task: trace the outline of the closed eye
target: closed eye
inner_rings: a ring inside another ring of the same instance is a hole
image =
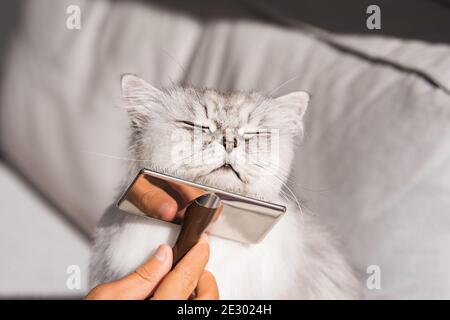
[[[271,136],[272,132],[269,130],[259,130],[255,131],[247,131],[243,133],[245,139],[246,138],[250,138],[254,136]]]
[[[251,131],[247,132],[244,132],[244,136],[245,134],[250,135],[271,135],[271,132],[269,131]]]
[[[204,130],[204,131],[209,130],[210,130],[209,126],[205,126],[198,124],[195,123],[190,121],[180,120],[175,121],[182,124],[183,124],[189,128],[191,129],[198,128]]]

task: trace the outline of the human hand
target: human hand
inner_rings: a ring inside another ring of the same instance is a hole
[[[166,221],[170,221],[179,220],[183,217],[186,206],[193,200],[206,193],[205,191],[200,189],[174,182],[171,182],[169,189],[166,185],[162,185],[162,180],[155,180],[151,181],[146,177],[141,175],[134,183],[127,195],[127,199],[137,207],[142,212],[148,216]]]
[[[209,247],[206,236],[204,233],[199,241],[180,261],[170,272],[172,264],[172,249],[166,244],[161,245],[153,255],[141,266],[135,271],[127,276],[115,281],[99,285],[90,291],[84,299],[91,300],[129,300],[160,299],[183,300],[190,298],[195,292],[195,299],[219,299],[219,294],[216,282],[214,276],[209,272],[204,270],[209,258]]]

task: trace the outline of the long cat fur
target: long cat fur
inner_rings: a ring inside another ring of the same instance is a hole
[[[359,297],[360,284],[352,269],[338,248],[337,242],[327,228],[319,224],[314,216],[283,195],[283,191],[294,156],[295,144],[303,138],[303,117],[309,101],[309,95],[301,91],[273,98],[257,93],[238,92],[223,94],[213,90],[176,87],[160,91],[136,76],[129,74],[123,76],[121,82],[125,108],[128,112],[130,120],[130,158],[135,159],[130,165],[126,181],[130,180],[142,166],[224,189],[286,205],[288,209],[285,215],[275,226],[261,243],[254,245],[247,245],[210,236],[210,259],[207,267],[216,277],[221,297],[227,299],[350,299]],[[160,243],[173,244],[180,227],[155,220],[125,214],[112,205],[104,215],[96,230],[94,248],[90,266],[90,286],[119,278],[131,272],[144,262]],[[257,132],[258,128],[276,129],[279,140],[277,154],[268,156],[255,165],[241,160],[246,157],[244,132]],[[200,163],[193,161],[174,161],[174,150],[184,151],[183,158],[197,158],[200,154],[209,161]],[[237,142],[230,151],[226,152],[223,137],[224,133],[233,135]],[[189,151],[194,137],[199,131],[203,136],[196,151]],[[213,170],[227,162],[236,170]],[[196,131],[192,124],[205,127]],[[174,131],[179,135],[174,138]]]

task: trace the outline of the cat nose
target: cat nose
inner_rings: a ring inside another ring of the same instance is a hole
[[[225,149],[228,153],[232,151],[232,149],[237,147],[237,138],[235,137],[230,137],[226,135],[224,135],[222,141],[223,145]]]

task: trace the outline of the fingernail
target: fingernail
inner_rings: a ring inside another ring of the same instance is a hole
[[[154,256],[157,260],[161,262],[165,261],[167,257],[167,253],[163,245],[160,245],[156,251],[154,255]]]
[[[172,207],[167,203],[162,203],[158,210],[159,215],[163,217],[169,216],[172,212]]]
[[[203,233],[201,236],[200,240],[204,242],[208,243],[208,237],[206,233]]]

